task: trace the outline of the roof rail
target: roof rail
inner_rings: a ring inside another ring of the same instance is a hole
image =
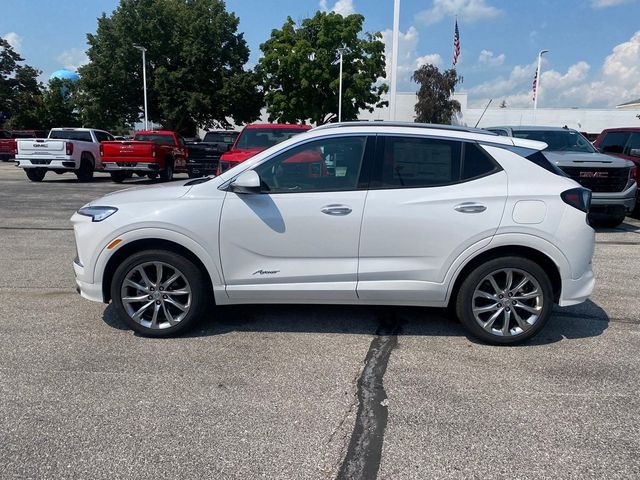
[[[442,130],[463,132],[484,134],[492,136],[496,136],[497,134],[483,129],[461,126],[457,126],[438,124],[417,123],[413,122],[387,121],[373,120],[375,121],[366,121],[358,120],[356,121],[351,121],[327,124],[316,127],[312,130],[322,130],[343,127],[356,127],[360,126],[371,127],[403,127],[427,129],[435,129]]]

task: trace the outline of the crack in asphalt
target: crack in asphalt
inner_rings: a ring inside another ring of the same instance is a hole
[[[384,435],[387,423],[388,414],[387,405],[387,396],[384,388],[383,379],[392,352],[397,345],[401,326],[393,314],[383,317],[369,348],[362,373],[358,381],[358,390],[357,394],[359,405],[355,424],[346,455],[341,465],[337,476],[338,480],[366,480],[376,479],[380,465]]]

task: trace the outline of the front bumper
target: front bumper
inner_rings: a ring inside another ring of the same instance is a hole
[[[73,266],[75,274],[76,290],[82,297],[92,301],[103,303],[104,301],[101,283],[90,283],[80,280],[80,277],[84,276],[84,268],[76,262],[74,260]]]
[[[158,163],[144,162],[103,162],[104,171],[108,172],[117,171],[134,171],[157,172],[160,170]]]
[[[618,193],[608,192],[596,192],[592,193],[592,197],[591,204],[593,208],[590,210],[594,213],[600,213],[604,210],[610,209],[617,206],[624,207],[626,213],[635,207],[637,195],[637,185],[634,181],[630,187],[623,191]]]
[[[578,279],[562,279],[562,290],[560,299],[558,303],[560,307],[575,305],[583,302],[587,300],[593,291],[595,286],[595,279],[591,267],[583,276]]]

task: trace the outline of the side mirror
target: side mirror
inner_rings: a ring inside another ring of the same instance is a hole
[[[629,155],[631,156],[640,158],[640,148],[636,148],[634,149],[630,149]]]
[[[231,190],[236,193],[241,194],[251,194],[260,193],[261,189],[261,184],[259,175],[253,170],[248,170],[239,175],[231,184]]]

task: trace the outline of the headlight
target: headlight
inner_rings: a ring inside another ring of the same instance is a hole
[[[91,217],[93,222],[99,222],[107,218],[119,210],[115,207],[101,206],[87,206],[89,207],[84,207],[78,210],[78,214],[86,216]]]

